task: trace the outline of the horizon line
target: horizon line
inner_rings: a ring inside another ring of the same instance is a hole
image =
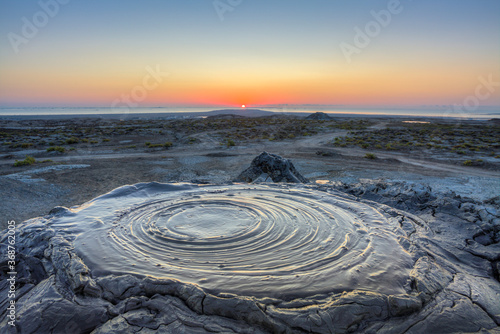
[[[32,105],[0,105],[0,109],[23,109],[27,108],[42,109],[65,109],[69,108],[88,109],[96,108],[105,109],[125,109],[136,110],[152,108],[223,108],[240,109],[271,108],[301,108],[305,107],[312,108],[326,108],[361,109],[415,109],[419,110],[423,108],[434,108],[441,109],[461,106],[456,104],[442,105],[441,104],[435,105],[349,105],[327,104],[260,104],[250,105],[246,104],[245,107],[237,105],[219,105],[209,104],[203,105],[181,104],[176,104],[174,105],[149,105],[126,108],[114,108],[110,106],[98,105],[44,105],[40,106]],[[486,105],[475,107],[476,110],[483,109],[489,109],[500,108],[500,105]],[[471,110],[468,112],[474,112],[475,110]]]

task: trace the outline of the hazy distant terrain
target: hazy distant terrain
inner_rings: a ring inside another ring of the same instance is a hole
[[[330,120],[306,120],[302,117],[273,114],[264,111],[230,110],[226,112],[214,111],[201,117],[174,119],[150,119],[146,117],[122,120],[90,117],[71,119],[52,117],[48,119],[0,120],[0,173],[4,199],[0,205],[0,212],[5,216],[19,221],[45,214],[53,207],[59,205],[70,206],[79,204],[122,185],[148,181],[222,183],[229,182],[248,166],[253,157],[264,151],[279,154],[292,160],[302,174],[312,181],[321,180],[355,182],[361,179],[377,179],[381,178],[427,184],[440,191],[454,190],[462,194],[482,199],[487,199],[498,195],[500,161],[499,132],[498,123],[489,121],[461,121],[417,118],[421,123],[404,123],[415,118],[378,118],[334,117]],[[24,161],[27,156],[32,157],[37,163],[22,165],[14,168],[16,161]],[[240,114],[255,116],[249,118]]]

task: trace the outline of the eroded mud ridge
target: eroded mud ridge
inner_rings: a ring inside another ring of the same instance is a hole
[[[402,184],[369,182],[364,184],[296,185],[247,185],[201,186],[189,184],[141,184],[119,188],[77,208],[55,208],[48,217],[33,219],[19,225],[16,233],[18,254],[16,306],[17,328],[10,328],[6,321],[7,281],[6,235],[2,239],[1,327],[23,333],[126,333],[153,330],[168,333],[336,333],[353,331],[389,333],[416,332],[473,332],[497,329],[500,323],[500,286],[498,272],[500,256],[498,202],[480,203],[450,194],[437,196],[428,188],[417,188]]]

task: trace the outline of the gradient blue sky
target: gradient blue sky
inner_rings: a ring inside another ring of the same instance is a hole
[[[286,103],[290,104],[383,105],[398,106],[459,104],[476,92],[481,77],[500,82],[500,0],[419,0],[400,0],[402,12],[392,16],[390,23],[364,47],[348,61],[340,48],[342,42],[354,45],[355,27],[363,29],[373,18],[370,11],[386,10],[390,1],[325,1],[280,1],[244,0],[221,20],[211,0],[145,1],[116,1],[70,0],[26,43],[19,45],[17,54],[9,40],[12,33],[22,36],[23,16],[33,23],[33,17],[42,9],[37,1],[0,0],[0,106],[107,106],[141,86],[148,73],[147,68],[159,68],[168,75],[135,104],[142,106],[161,105],[254,105]],[[494,86],[494,91],[481,90],[481,106],[500,106],[500,86]]]

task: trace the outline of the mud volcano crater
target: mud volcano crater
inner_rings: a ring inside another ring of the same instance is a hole
[[[111,333],[150,330],[167,333],[255,333],[406,332],[446,332],[488,330],[497,328],[500,321],[498,266],[498,243],[481,244],[473,240],[480,229],[466,218],[478,213],[480,204],[456,197],[444,198],[449,202],[445,205],[427,189],[414,189],[399,185],[389,188],[384,184],[346,185],[246,184],[209,185],[148,183],[122,187],[78,207],[53,209],[49,216],[30,220],[18,226],[16,236],[18,243],[17,323],[15,328],[8,327],[5,319],[1,325],[15,332],[28,333]],[[495,209],[484,207],[483,219],[491,223],[493,238],[498,220]],[[5,310],[9,301],[4,293],[0,305]],[[396,203],[405,203],[407,211],[401,211]],[[2,269],[6,269],[7,258],[1,258]],[[2,249],[6,244],[6,236],[2,236]],[[3,283],[2,290],[9,288]]]
[[[214,292],[226,292],[240,295],[291,299],[319,293],[350,291],[361,288],[382,293],[404,293],[412,263],[411,255],[397,242],[403,233],[374,207],[341,196],[308,189],[293,189],[277,186],[250,186],[246,185],[210,186],[145,184],[118,189],[75,212],[55,219],[50,223],[54,228],[65,231],[69,237],[75,236],[75,251],[96,275],[130,273],[161,278],[174,278],[184,282],[195,283]],[[114,213],[103,216],[103,212]]]

